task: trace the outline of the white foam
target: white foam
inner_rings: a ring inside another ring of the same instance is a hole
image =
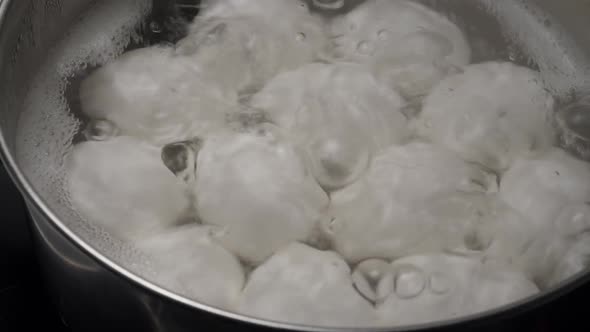
[[[106,255],[132,268],[139,266],[145,260],[137,252],[119,241],[115,240],[98,226],[87,222],[71,207],[69,194],[65,188],[65,159],[71,150],[73,137],[79,129],[80,123],[73,115],[65,95],[69,79],[89,66],[101,65],[121,54],[130,42],[139,38],[135,31],[151,7],[151,1],[144,0],[121,1],[115,0],[107,0],[92,6],[67,35],[51,51],[46,62],[34,80],[25,102],[24,109],[19,120],[17,136],[17,159],[27,177],[32,183],[35,189],[50,207],[68,227]]]

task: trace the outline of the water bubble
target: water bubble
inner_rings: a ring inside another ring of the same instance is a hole
[[[196,170],[197,154],[201,145],[200,139],[193,139],[195,140],[167,144],[162,150],[161,157],[163,162],[170,171],[179,178],[188,183],[194,181],[196,174]]]
[[[149,27],[152,32],[158,34],[162,32],[162,28],[161,24],[155,21],[151,21],[153,22],[150,22]]]
[[[107,120],[92,120],[87,126],[84,132],[86,139],[90,141],[104,141],[117,136],[119,134],[119,130],[115,124]]]
[[[395,275],[394,287],[395,293],[399,298],[404,299],[408,299],[416,297],[421,294],[426,287],[427,279],[423,271],[411,265],[404,265],[397,268]]]
[[[378,285],[385,283],[393,284],[393,275],[391,265],[386,261],[378,259],[370,259],[364,261],[357,265],[353,272],[352,277],[355,288],[364,298],[374,303],[380,302],[389,296],[393,290],[392,286],[390,291],[384,291],[382,286],[380,290]]]
[[[305,34],[300,32],[301,33],[297,33],[296,37],[296,41],[301,42],[305,41],[306,37],[306,35]]]
[[[342,8],[344,6],[345,2],[344,0],[313,0],[313,4],[317,7],[322,9],[331,10],[338,10]]]
[[[357,50],[360,54],[367,55],[372,55],[374,51],[374,46],[372,42],[368,41],[361,41],[357,46]]]

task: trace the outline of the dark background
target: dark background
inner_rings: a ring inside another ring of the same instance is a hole
[[[0,332],[25,331],[39,330],[40,326],[45,331],[70,331],[64,324],[47,294],[41,278],[29,231],[28,218],[23,201],[2,166],[0,166],[0,205],[2,213],[0,220]],[[488,321],[479,326],[455,331],[502,332],[519,332],[590,331],[590,284],[589,284],[537,310],[501,320]],[[198,326],[195,330],[214,331],[204,326]]]
[[[50,300],[45,291],[42,283],[28,228],[28,221],[25,206],[17,190],[0,164],[0,234],[0,331],[5,332],[32,330],[42,326],[44,331],[68,331],[61,323],[59,316],[51,304]]]

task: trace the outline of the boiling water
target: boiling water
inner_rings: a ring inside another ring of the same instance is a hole
[[[489,12],[497,7],[487,3],[462,4],[455,0],[424,0],[418,1],[449,17],[466,35],[472,49],[472,63],[478,63],[488,61],[508,61],[539,70],[536,59],[523,49],[522,43],[501,26],[503,22]],[[109,50],[95,59],[85,62],[76,59],[72,68],[68,69],[65,95],[70,112],[80,122],[80,128],[85,128],[90,120],[82,111],[79,101],[79,84],[93,71],[108,60],[99,58],[104,56],[111,57],[117,54],[152,45],[169,45],[175,43],[187,35],[187,26],[195,16],[201,6],[200,1],[189,1],[190,5],[180,5],[173,14],[156,18],[146,15],[144,20],[136,24],[129,41],[122,49],[119,40],[115,41],[117,50]],[[312,8],[322,15],[329,18],[348,12],[363,2],[362,0],[340,1],[327,1],[310,1]],[[558,94],[566,92],[570,93],[576,83],[569,76],[566,80],[567,88],[554,88]],[[72,142],[76,143],[86,139],[82,130],[78,130]],[[549,18],[537,18],[546,25]],[[128,37],[114,36],[114,40],[121,38],[126,41]],[[564,96],[568,101],[571,96]],[[142,6],[148,6],[147,1]],[[102,47],[97,46],[97,51]]]
[[[439,219],[435,223],[445,225],[472,213],[494,215],[501,224],[483,227],[483,233],[458,239],[466,243],[467,251],[446,252],[424,257],[412,255],[427,254],[444,245],[437,242],[441,228],[432,228],[428,222],[418,225],[401,221],[397,227],[405,232],[411,244],[396,255],[384,257],[378,253],[392,248],[390,243],[361,254],[349,247],[346,236],[331,238],[325,233],[346,234],[340,228],[347,227],[345,217],[376,218],[380,216],[360,213],[373,210],[370,200],[355,203],[354,208],[347,208],[347,199],[358,194],[378,199],[377,191],[362,191],[348,181],[342,190],[342,183],[318,180],[322,189],[317,184],[304,184],[307,199],[292,213],[300,219],[311,210],[321,210],[331,203],[336,210],[337,217],[321,220],[304,242],[311,247],[294,243],[270,256],[231,237],[240,226],[223,227],[209,224],[205,231],[190,229],[190,225],[216,218],[238,188],[221,188],[219,196],[213,196],[206,205],[216,207],[197,211],[191,206],[188,213],[170,226],[177,229],[145,234],[147,241],[115,235],[78,213],[67,190],[68,174],[67,161],[74,146],[88,141],[106,141],[118,134],[111,122],[93,119],[83,111],[80,96],[82,83],[97,69],[126,52],[154,45],[170,45],[182,40],[189,32],[188,24],[197,13],[198,3],[167,17],[150,15],[151,0],[103,1],[92,7],[50,55],[47,63],[41,70],[25,104],[25,110],[19,122],[18,159],[29,179],[55,212],[70,228],[108,257],[163,286],[210,305],[279,321],[338,326],[341,325],[389,325],[430,321],[452,317],[458,313],[442,313],[437,295],[443,295],[452,302],[454,297],[468,297],[471,292],[502,305],[508,300],[494,296],[507,290],[494,283],[483,282],[495,278],[515,287],[508,291],[510,301],[534,293],[537,287],[549,286],[560,273],[552,273],[550,280],[532,280],[546,271],[538,267],[545,253],[548,258],[554,253],[545,251],[543,244],[527,244],[529,246],[521,251],[538,251],[514,266],[517,271],[528,270],[534,277],[526,275],[536,286],[512,270],[504,270],[504,266],[478,265],[480,248],[488,248],[495,255],[502,256],[505,248],[520,242],[515,236],[496,246],[486,244],[486,235],[492,238],[501,233],[502,224],[523,231],[524,234],[532,232],[520,223],[518,213],[506,212],[501,201],[490,204],[487,197],[470,197],[467,204],[462,192],[449,201],[435,198],[425,203]],[[506,61],[538,71],[545,87],[556,98],[558,110],[562,102],[578,105],[576,98],[589,90],[590,67],[552,19],[526,2],[427,0],[419,1],[447,17],[463,31],[471,48],[471,63]],[[576,161],[561,161],[570,158],[555,152],[540,161],[521,161],[508,171],[491,163],[465,166],[443,156],[439,159],[421,159],[413,155],[415,150],[430,156],[439,153],[418,142],[406,151],[402,147],[379,159],[371,154],[360,169],[371,168],[370,174],[380,174],[379,161],[387,165],[389,157],[397,169],[405,162],[413,167],[422,163],[439,163],[450,179],[464,169],[472,183],[461,189],[472,190],[476,186],[496,191],[503,178],[512,179],[507,193],[494,194],[513,198],[514,203],[526,196],[529,183],[520,183],[529,169],[538,169],[541,179],[571,174],[575,180],[588,171]],[[202,147],[202,140],[172,140],[162,151],[171,155],[162,162],[184,182],[201,184],[204,187],[215,188],[216,183],[194,178],[188,166],[198,158],[191,154]],[[206,141],[202,154],[215,156],[225,145],[241,149],[244,145],[259,154],[259,168],[275,165],[299,175],[299,168],[285,163],[290,145],[281,146],[281,158],[268,157],[264,149],[246,139],[242,140],[222,136],[219,140],[225,143],[211,149]],[[248,110],[236,116],[244,126],[267,121],[255,106],[263,86],[249,86],[239,91],[237,107]],[[362,5],[360,1],[309,1],[306,5],[326,20],[335,20]],[[303,318],[290,315],[289,303],[299,292],[306,292],[312,286],[325,290],[310,303],[325,301],[325,306],[311,307]],[[585,223],[589,216],[583,204],[566,207],[555,219],[573,224],[572,229],[588,227]],[[462,291],[454,292],[449,284],[449,270],[437,265],[453,266],[457,271],[467,271],[453,278],[467,278],[481,286],[466,284]],[[361,242],[366,233],[367,240],[377,246],[380,233],[387,234],[387,228],[371,233],[369,222],[353,232],[353,238]],[[579,138],[563,133],[563,144],[582,157],[587,153]],[[581,240],[573,248],[561,242],[539,242],[565,248],[559,252],[581,252],[573,260],[587,253]],[[199,277],[197,285],[186,280],[194,277],[196,271],[210,268],[212,275]],[[174,243],[190,245],[194,239],[196,252],[178,250]],[[274,127],[263,127],[261,134],[279,140]],[[161,259],[162,255],[177,257],[180,262],[195,262],[184,270],[175,260]],[[265,303],[279,304],[279,312],[267,314]],[[301,230],[297,224],[286,222],[288,233],[294,234]],[[564,197],[552,193],[546,197],[546,206]],[[197,190],[188,195],[191,201],[208,195]],[[566,187],[569,190],[587,194],[583,185]],[[360,53],[371,51],[368,43],[358,43]],[[483,300],[469,297],[468,303],[477,308]],[[294,274],[301,283],[280,282]],[[210,286],[218,291],[212,294],[203,294],[202,289]],[[312,36],[299,33],[293,39],[304,41]],[[335,249],[341,256],[311,248]],[[257,224],[256,234],[265,231],[266,224]],[[213,177],[226,170],[209,169]],[[289,234],[283,241],[302,240]],[[427,178],[421,187],[435,187]],[[332,62],[334,59],[321,58],[318,62]],[[452,239],[455,232],[463,234],[454,228],[448,238]],[[544,238],[546,230],[534,236]],[[424,128],[430,129],[431,123],[424,122]],[[232,276],[244,273],[250,278]],[[400,204],[399,209],[404,211],[406,202]],[[219,239],[223,247],[209,238]],[[587,262],[573,262],[574,267]],[[413,133],[401,140],[414,138]],[[434,234],[423,234],[425,228]],[[200,252],[206,259],[197,259]]]

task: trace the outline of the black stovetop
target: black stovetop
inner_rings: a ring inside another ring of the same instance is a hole
[[[29,234],[27,217],[25,207],[18,193],[0,165],[0,207],[3,214],[0,220],[0,332],[33,331],[41,327],[45,331],[71,331],[63,323],[56,308],[52,304],[42,280]],[[474,331],[514,332],[562,332],[590,331],[590,283],[572,293],[557,300],[533,312],[508,320],[491,324],[487,323],[474,329]],[[198,330],[211,331],[205,327],[199,326]]]
[[[19,331],[32,331],[38,329],[35,327],[43,326],[43,330],[60,332],[68,330],[62,323],[56,310],[52,305],[43,285],[31,242],[28,226],[27,216],[24,204],[18,193],[0,163],[0,210],[2,214],[0,218],[0,331],[4,332]]]

